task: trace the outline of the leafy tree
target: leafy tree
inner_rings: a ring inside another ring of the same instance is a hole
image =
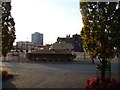
[[[10,10],[11,10],[11,2],[4,2],[0,3],[2,4],[2,54],[5,58],[8,52],[9,51],[10,51],[13,45],[13,43],[16,37],[15,34],[15,26],[14,28],[15,23],[13,18],[12,18]]]
[[[119,3],[117,2],[80,2],[80,6],[82,17],[83,22],[84,26],[82,29],[81,33],[83,40],[83,47],[85,50],[85,51],[89,53],[91,59],[93,59],[98,58],[101,64],[101,78],[104,82],[105,78],[105,68],[108,62],[109,61],[115,57],[115,48],[118,48],[120,44],[119,42],[120,38],[120,26],[119,28],[120,22],[119,24],[118,19],[120,16],[119,9],[120,11]]]
[[[119,3],[113,17],[114,21],[114,24],[112,21],[110,22],[109,23],[111,27],[112,28],[110,28],[112,32],[110,33],[112,33],[111,38],[112,36],[112,40],[115,46],[116,50],[116,52],[120,54],[120,20],[119,22],[120,18],[120,0]],[[113,30],[113,28],[114,28],[114,29]]]

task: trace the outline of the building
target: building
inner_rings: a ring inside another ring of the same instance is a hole
[[[77,35],[73,35],[73,39],[74,51],[79,52],[83,52],[82,44],[83,46],[82,37],[81,36],[76,34]]]
[[[16,42],[17,47],[20,49],[30,49],[32,47],[30,46],[25,45],[27,44],[34,44],[32,42],[28,41],[20,41]]]
[[[42,34],[38,32],[34,32],[36,33],[32,34],[32,40],[33,44],[38,45],[43,45],[43,34]]]
[[[77,34],[75,34],[75,36],[74,34],[71,38],[70,35],[68,35],[64,38],[60,38],[60,37],[57,38],[57,42],[62,42],[63,41],[67,43],[71,43],[74,47],[74,51],[77,52],[83,52],[82,44],[83,46],[83,44],[81,36]]]
[[[64,41],[64,42],[68,43],[72,43],[73,45],[72,41],[73,43],[73,39],[74,38],[70,37],[70,35],[66,35],[68,36],[62,38],[58,37],[57,41],[60,42]]]

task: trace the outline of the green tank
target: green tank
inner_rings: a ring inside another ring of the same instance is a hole
[[[26,56],[29,60],[36,61],[62,61],[60,62],[65,61],[72,61],[76,56],[72,50],[74,48],[72,44],[63,42],[57,42],[53,44],[52,44],[49,49],[37,50],[31,52],[26,54]]]

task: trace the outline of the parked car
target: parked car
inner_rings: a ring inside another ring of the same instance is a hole
[[[19,51],[17,50],[13,50],[12,52],[12,56],[19,56]]]

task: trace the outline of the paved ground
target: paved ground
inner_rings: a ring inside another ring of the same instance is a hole
[[[12,84],[11,86],[3,83],[3,87],[12,87],[14,86],[18,88],[79,88],[83,86],[84,81],[92,77],[95,77],[95,66],[92,64],[87,65],[73,64],[62,64],[64,63],[58,64],[46,63],[42,64],[32,63],[18,63],[13,62],[9,63],[3,63],[8,67],[6,67],[9,72],[14,73],[12,74],[16,75],[14,79],[9,83],[7,84]],[[92,68],[86,68],[86,66],[90,67]]]
[[[24,56],[19,58],[21,58],[20,60],[22,61],[18,62],[17,58],[19,57],[14,57],[14,59],[10,59],[9,61],[11,62],[3,62],[4,65],[3,68],[8,70],[10,74],[11,73],[15,75],[16,76],[12,79],[11,79],[3,81],[3,88],[80,88],[84,87],[84,84],[87,79],[91,78],[96,77],[96,65],[94,65],[98,62],[95,62],[95,64],[92,64],[90,61],[86,60],[86,61],[82,59],[76,59],[76,61],[75,62],[67,63],[53,63],[47,62],[49,63],[41,62],[28,62],[30,61],[26,59],[25,60],[24,55],[21,56]],[[112,76],[117,78],[118,76],[118,64],[115,62],[113,62],[112,65]],[[10,61],[11,60],[13,61]]]

